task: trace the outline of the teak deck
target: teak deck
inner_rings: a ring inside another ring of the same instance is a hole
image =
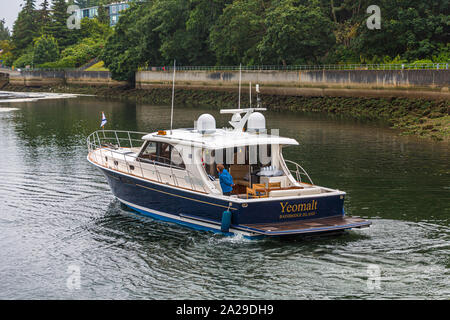
[[[240,225],[242,226],[251,229],[257,230],[262,233],[267,234],[293,234],[322,232],[327,230],[332,231],[343,230],[353,228],[359,228],[371,226],[371,222],[360,218],[340,216],[334,216],[336,217],[321,218],[317,219],[296,221],[261,224],[252,224]]]

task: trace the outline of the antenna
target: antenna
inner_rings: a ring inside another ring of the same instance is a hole
[[[252,106],[252,85],[250,81],[249,84],[249,91],[250,105],[250,109]]]
[[[174,60],[174,64],[173,79],[172,97],[171,114],[171,120],[170,127],[171,133],[172,135],[173,121],[173,117],[174,101],[174,97],[175,83],[176,65],[176,60]]]
[[[261,106],[261,99],[259,93],[260,95],[260,89],[259,84],[256,84],[256,88],[257,102],[257,108],[260,108]]]
[[[241,88],[241,68],[242,64],[240,64],[239,75],[239,94],[238,105],[238,109],[240,109],[240,104]]]

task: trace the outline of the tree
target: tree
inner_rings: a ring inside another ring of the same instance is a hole
[[[33,56],[33,61],[34,65],[39,65],[48,62],[53,62],[59,59],[59,50],[58,45],[55,39],[51,36],[43,35],[35,41]]]
[[[191,35],[186,32],[186,23],[189,13],[189,0],[156,0],[152,6],[150,15],[148,16],[149,22],[156,24],[154,31],[156,31],[160,40],[160,45],[159,50],[163,59],[162,63],[167,64],[172,63],[175,58],[179,64],[185,64],[189,62],[188,53],[199,49],[192,46],[195,44],[191,41]]]
[[[97,18],[100,23],[109,25],[110,23],[110,19],[108,13],[108,9],[103,5],[106,4],[102,1],[99,5]]]
[[[255,64],[259,62],[257,46],[263,38],[265,31],[265,26],[264,21],[266,8],[270,7],[270,1],[262,0],[235,0],[233,3],[226,6],[216,24],[212,27],[210,35],[211,48],[214,53],[219,64],[232,65],[238,65],[239,63],[250,64]]]
[[[297,64],[318,63],[323,56],[331,49],[335,42],[332,22],[322,11],[316,1],[311,1],[309,6],[303,5],[294,0],[280,0],[269,9],[266,14],[265,24],[267,28],[262,40],[258,47],[261,59],[264,63],[275,64]]]
[[[14,48],[15,57],[21,55],[27,48],[32,46],[34,38],[38,35],[38,31],[36,27],[36,23],[35,0],[25,0],[25,4],[23,8],[19,13],[18,17],[14,24],[13,29],[13,33],[12,37]]]
[[[68,6],[65,0],[52,0],[52,10],[53,12],[51,16],[52,20],[50,24],[47,28],[47,33],[53,36],[56,40],[60,47],[66,47],[73,44],[77,42],[77,30],[70,30],[67,25],[68,19],[71,14],[67,13]]]
[[[112,29],[108,24],[104,24],[100,23],[98,19],[82,18],[80,28],[78,34],[82,42],[86,38],[101,39],[105,39],[112,33]]]
[[[75,0],[74,3],[74,4],[79,6],[81,8],[85,8],[89,7],[96,6],[98,5],[100,0]]]
[[[187,41],[190,41],[190,50],[186,52],[190,64],[213,65],[216,63],[215,55],[211,48],[210,37],[211,28],[213,27],[221,15],[225,6],[230,4],[233,0],[191,0],[191,9],[186,24]]]
[[[378,62],[385,56],[395,57],[400,54],[401,57],[411,62],[418,59],[430,58],[439,52],[440,45],[448,43],[448,27],[450,24],[450,16],[444,12],[449,12],[449,1],[430,0],[425,2],[418,0],[411,0],[406,3],[400,0],[382,0],[379,4],[381,11],[381,30],[368,30],[364,22],[359,29],[359,34],[356,48],[361,54],[364,60],[371,62]],[[362,19],[366,19],[371,14],[365,14]]]
[[[139,66],[143,66],[149,61],[156,62],[161,61],[161,56],[159,52],[160,43],[160,39],[155,29],[158,25],[151,12],[153,4],[152,0],[147,2],[133,4],[127,12],[121,16],[113,34],[108,39],[103,52],[100,57],[105,63],[105,65],[111,72],[113,79],[133,82],[135,73]]]
[[[5,27],[5,20],[3,19],[1,20],[0,21],[0,41],[5,40],[9,40],[10,38],[10,33],[8,27]]]
[[[13,63],[12,44],[10,40],[0,40],[0,60],[1,60],[0,64],[11,66]]]
[[[41,5],[41,8],[39,14],[39,23],[41,26],[41,34],[44,34],[46,31],[51,21],[50,11],[49,4],[48,0],[44,0]]]

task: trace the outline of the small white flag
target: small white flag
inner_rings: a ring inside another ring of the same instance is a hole
[[[107,122],[107,120],[105,116],[104,112],[102,112],[102,121],[100,127],[101,127],[103,128]]]

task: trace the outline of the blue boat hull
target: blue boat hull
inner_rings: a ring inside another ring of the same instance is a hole
[[[232,214],[230,234],[240,231],[245,234],[258,235],[254,231],[244,227],[249,224],[285,223],[339,216],[344,216],[343,206],[344,200],[344,195],[311,196],[307,198],[267,200],[261,201],[237,202],[232,199],[226,199],[213,197],[206,194],[185,190],[142,179],[102,167],[98,167],[104,174],[115,196],[124,204],[143,215],[188,226],[196,229],[220,232],[223,211],[229,210]]]

